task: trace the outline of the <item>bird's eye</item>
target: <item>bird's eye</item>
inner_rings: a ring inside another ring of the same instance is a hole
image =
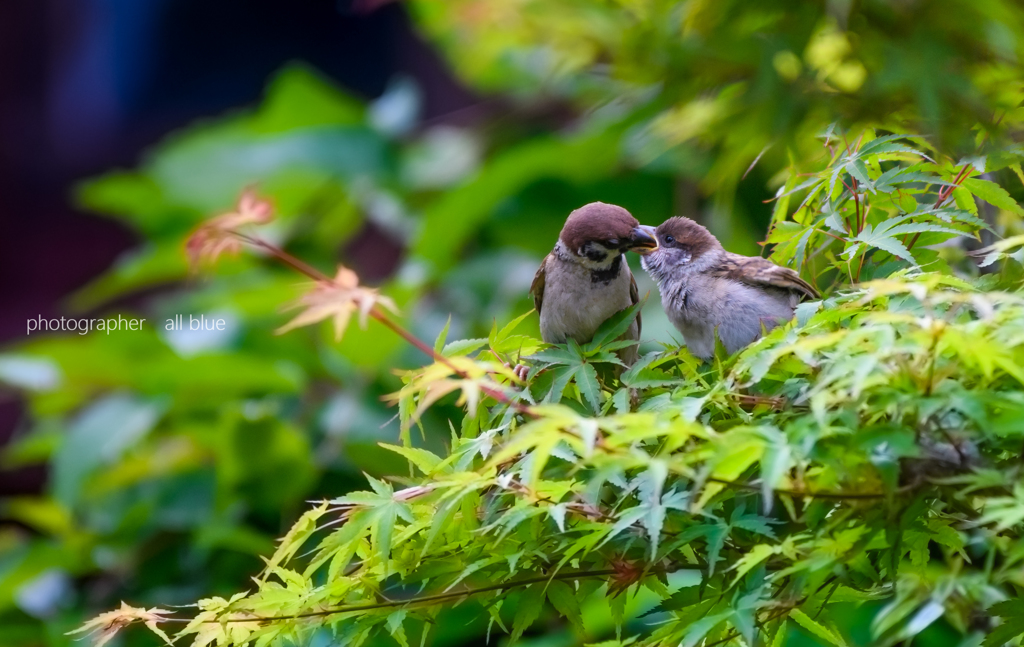
[[[675,238],[670,235],[668,235],[664,237],[665,244],[666,243],[671,244],[675,242]]]
[[[618,247],[620,243],[619,239],[615,238],[607,241],[607,246],[610,248],[614,248]]]

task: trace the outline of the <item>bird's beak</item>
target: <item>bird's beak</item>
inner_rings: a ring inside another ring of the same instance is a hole
[[[644,255],[657,250],[658,246],[655,228],[647,225],[640,225],[632,230],[631,249],[639,254]]]

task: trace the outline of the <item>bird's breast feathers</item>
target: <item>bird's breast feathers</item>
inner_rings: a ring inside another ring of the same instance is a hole
[[[597,271],[578,263],[563,260],[552,254],[545,260],[543,306],[540,312],[540,322],[542,337],[547,343],[563,343],[568,337],[584,343],[588,341],[600,325],[609,317],[632,304],[630,292],[631,274],[627,264],[622,260],[614,274],[611,270]]]

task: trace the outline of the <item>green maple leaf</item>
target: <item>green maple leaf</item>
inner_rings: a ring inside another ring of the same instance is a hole
[[[998,647],[1019,636],[1024,635],[1024,599],[1019,598],[1004,601],[996,604],[988,609],[989,613],[1002,619],[1002,623],[987,635],[983,643],[983,647]]]

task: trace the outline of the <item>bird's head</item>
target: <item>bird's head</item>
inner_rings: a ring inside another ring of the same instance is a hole
[[[656,242],[648,228],[641,227],[636,219],[625,208],[600,202],[593,202],[573,211],[568,217],[559,237],[559,242],[566,252],[585,265],[597,269],[607,267],[625,251],[652,248],[656,247]]]
[[[642,264],[645,270],[658,280],[679,272],[699,270],[711,260],[715,253],[722,250],[721,244],[705,227],[688,218],[682,217],[674,217],[667,220],[655,229],[650,227],[642,226],[658,242],[654,248],[642,251]]]

